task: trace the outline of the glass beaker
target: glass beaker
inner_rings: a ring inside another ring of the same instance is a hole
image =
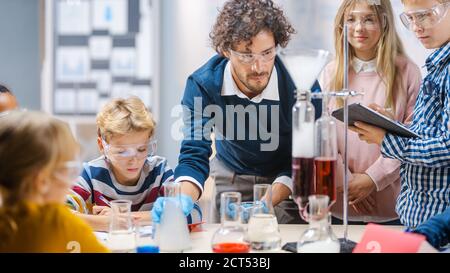
[[[241,224],[241,193],[237,192],[225,192],[221,194],[221,203],[220,207],[221,217],[221,226],[214,234],[212,238],[211,244],[213,252],[218,253],[247,253],[251,250],[249,244],[245,240],[245,231]]]
[[[241,220],[242,224],[248,224],[248,222],[252,213],[253,205],[254,207],[254,202],[252,201],[247,201],[245,202],[241,202]]]
[[[331,227],[331,214],[328,209],[329,197],[326,195],[311,195],[309,198],[309,227],[303,234],[297,244],[297,253],[340,253],[340,245],[336,237],[333,233]]]
[[[316,121],[315,128],[316,143],[315,148],[315,194],[324,195],[329,196],[331,204],[336,201],[336,189],[335,185],[336,181],[337,163],[338,152],[337,147],[337,131],[335,119],[328,114],[328,97],[326,94],[323,98],[323,107],[322,116]]]
[[[163,212],[160,224],[156,226],[157,240],[161,252],[181,252],[190,249],[191,247],[190,239],[187,220],[182,210],[181,204],[180,187],[179,183],[169,182],[164,185],[164,191],[165,195]]]
[[[252,249],[258,251],[279,250],[281,247],[281,236],[279,230],[277,219],[275,215],[272,203],[271,184],[256,184],[254,187],[254,203],[248,224],[246,236],[246,240],[250,245]]]
[[[131,214],[131,208],[132,202],[128,200],[114,200],[110,202],[111,207],[111,211],[109,232],[107,244],[109,248],[112,252],[121,253],[134,252],[135,248],[136,248],[135,237]]]
[[[139,253],[159,253],[159,247],[156,241],[154,228],[152,222],[148,221],[143,221],[141,220],[137,222],[136,227],[136,252]]]

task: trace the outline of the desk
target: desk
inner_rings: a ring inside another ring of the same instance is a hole
[[[191,233],[191,239],[192,249],[185,253],[211,253],[211,239],[214,233],[221,225],[215,224],[204,224],[202,232],[197,232]],[[288,242],[294,242],[298,241],[300,237],[303,233],[308,227],[308,225],[279,225],[279,227],[282,239],[282,245]],[[350,225],[348,228],[349,239],[358,242],[362,237],[364,232],[365,226],[361,225]],[[343,237],[344,229],[342,225],[333,225],[332,228],[335,235],[339,238]],[[390,226],[386,228],[403,231],[405,227],[401,226]],[[285,251],[278,251],[281,252],[289,253]]]

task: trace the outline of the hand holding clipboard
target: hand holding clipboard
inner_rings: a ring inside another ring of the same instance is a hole
[[[349,125],[354,126],[359,122],[365,123],[367,125],[359,124],[362,126],[356,126],[359,131],[360,137],[366,133],[365,129],[371,131],[372,127],[377,127],[382,129],[389,133],[403,137],[410,138],[421,138],[416,133],[410,130],[402,124],[391,119],[377,112],[376,111],[358,103],[349,105],[348,109],[349,121]],[[333,111],[332,116],[341,121],[344,119],[344,115],[343,108]],[[374,143],[381,144],[376,142]]]

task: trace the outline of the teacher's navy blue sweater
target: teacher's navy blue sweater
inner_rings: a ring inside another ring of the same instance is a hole
[[[271,177],[291,176],[292,116],[292,108],[295,102],[295,86],[286,69],[277,56],[275,62],[275,67],[278,77],[278,83],[279,101],[263,99],[259,104],[237,96],[222,96],[224,72],[229,59],[216,55],[188,78],[182,102],[184,110],[184,138],[182,142],[178,165],[175,170],[175,181],[187,180],[197,184],[202,190],[204,183],[209,175],[209,158],[212,152],[209,134],[211,130],[206,129],[206,135],[203,130],[215,121],[214,131],[216,136],[216,157],[237,174],[253,175]],[[267,139],[267,135],[257,133],[256,140],[250,132],[255,132],[250,125],[257,124],[257,132],[275,132],[278,126],[278,146],[274,149],[261,148],[271,143],[277,143],[272,139]],[[256,109],[256,114],[245,114],[245,123],[231,122],[233,118],[238,121],[237,114],[226,110],[237,106],[249,109]],[[316,108],[316,118],[321,112],[320,101],[313,101]],[[272,115],[278,114],[277,124],[270,122]],[[320,92],[320,87],[316,81],[312,92]],[[204,111],[209,106],[213,106],[220,111]],[[237,132],[245,133],[245,138],[239,138]],[[223,126],[217,126],[217,120],[223,120]]]

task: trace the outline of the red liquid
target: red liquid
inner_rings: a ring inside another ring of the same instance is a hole
[[[249,244],[243,243],[221,243],[213,245],[213,252],[216,253],[247,253],[250,251],[250,247]]]
[[[315,190],[314,184],[314,158],[298,158],[292,157],[292,175],[294,187],[294,196],[297,201],[300,197],[300,206],[304,207],[307,203],[310,195],[314,194]]]
[[[336,201],[335,176],[336,178],[336,160],[329,160],[326,158],[315,158],[316,176],[316,194],[321,194],[330,196],[330,202]]]

